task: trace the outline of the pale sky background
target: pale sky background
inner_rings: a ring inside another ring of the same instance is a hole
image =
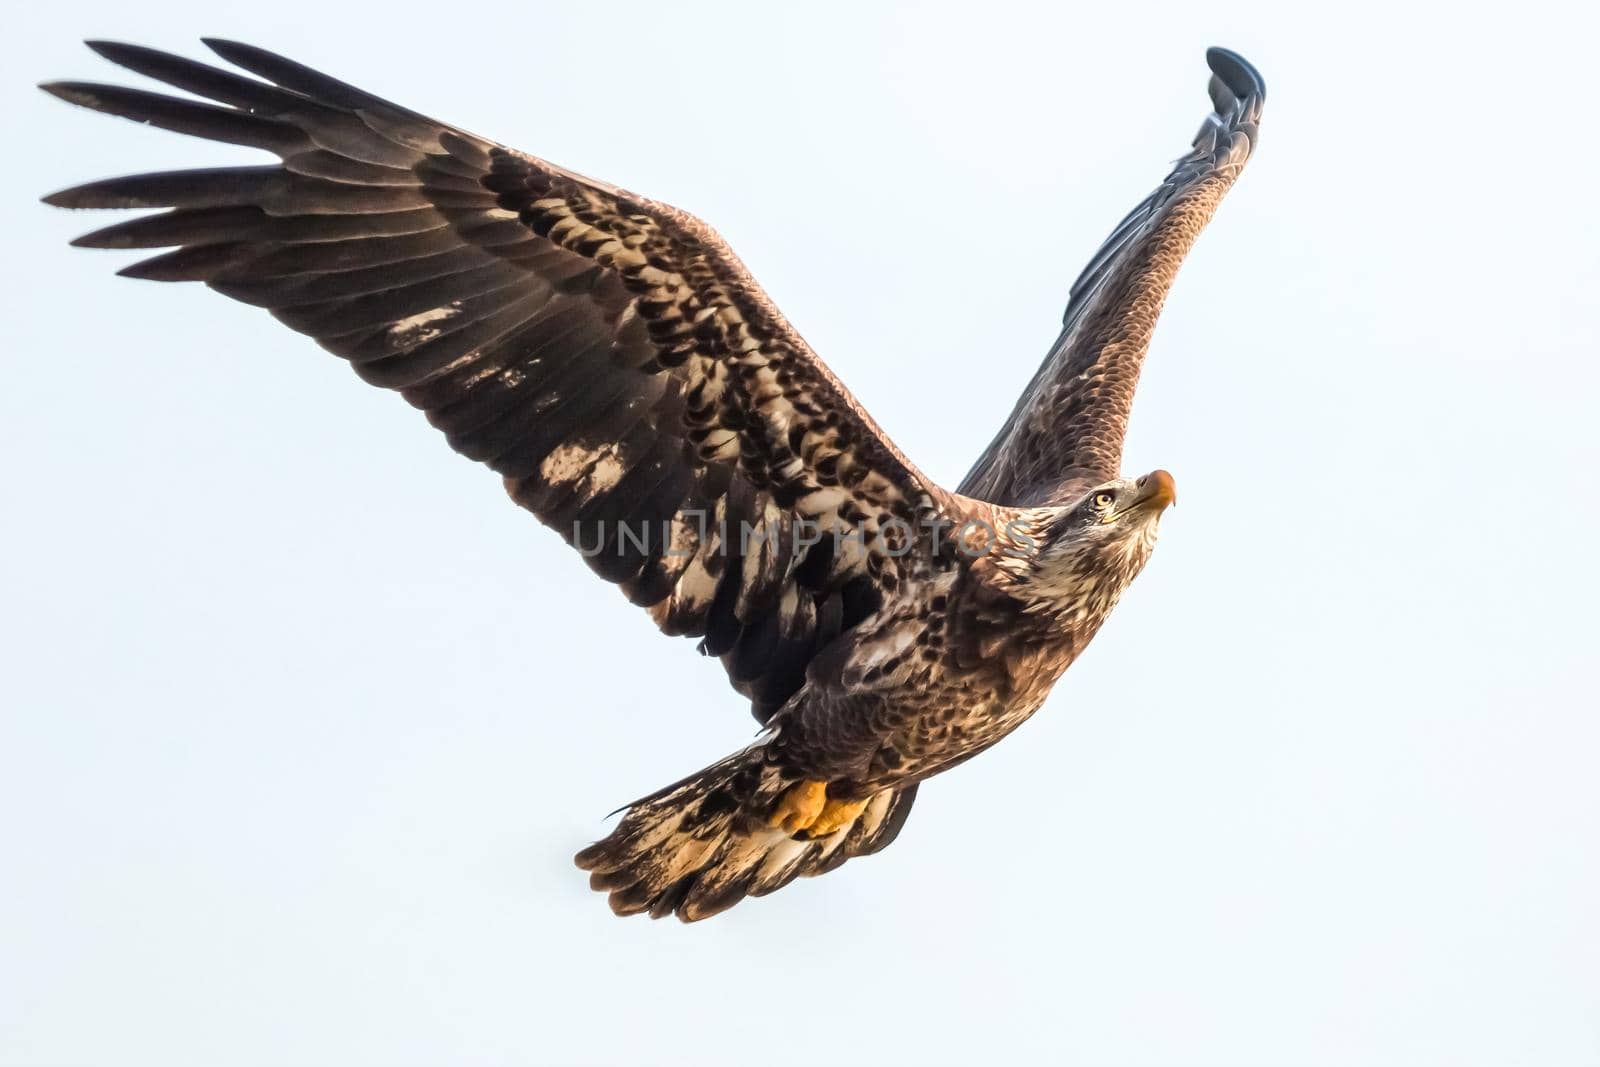
[[[1279,3],[893,7],[390,3],[370,10],[279,0],[270,3],[32,4],[8,25],[0,477],[5,504],[0,572],[0,1062],[8,1065],[1061,1063],[1220,1065],[1600,1064],[1600,702],[1595,698],[1599,223],[1593,15],[1586,5],[1340,5],[1312,15]],[[1126,458],[1130,472],[1168,466],[1181,488],[1152,564],[1040,715],[994,751],[929,785],[889,851],[696,926],[614,919],[569,861],[614,807],[746,743],[754,726],[717,665],[668,640],[410,411],[266,316],[203,290],[113,278],[124,256],[68,250],[66,240],[112,219],[45,209],[37,196],[97,176],[258,158],[69,108],[28,87],[48,77],[134,81],[75,43],[104,35],[202,56],[201,33],[252,40],[425,112],[698,212],[719,228],[817,349],[921,467],[952,486],[988,440],[1055,335],[1067,286],[1103,236],[1183,151],[1206,110],[1204,47],[1224,43],[1256,62],[1270,86],[1260,151],[1179,278],[1146,369]]]

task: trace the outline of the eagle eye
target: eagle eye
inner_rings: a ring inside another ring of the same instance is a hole
[[[1093,505],[1098,510],[1104,510],[1110,507],[1114,501],[1115,495],[1109,491],[1102,491],[1095,494],[1093,498]]]

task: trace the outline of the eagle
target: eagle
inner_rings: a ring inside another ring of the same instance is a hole
[[[1036,711],[1148,560],[1175,482],[1165,470],[1124,477],[1119,462],[1131,401],[1158,314],[1182,260],[1253,152],[1265,91],[1260,74],[1233,51],[1208,49],[1210,111],[1189,151],[1113,231],[1072,286],[1060,333],[998,433],[954,492],[938,485],[901,453],[768,298],[720,236],[692,215],[422,115],[256,46],[206,39],[229,69],[126,43],[87,42],[103,58],[190,96],[69,80],[41,86],[69,103],[200,138],[267,150],[277,163],[113,177],[53,193],[44,202],[63,208],[156,209],[77,238],[80,248],[167,249],[120,270],[130,278],[195,282],[269,313],[347,362],[365,382],[401,393],[462,454],[496,471],[511,499],[554,530],[666,634],[689,637],[720,663],[761,726],[743,749],[626,806],[613,832],[575,857],[616,913],[699,920],[890,845],[906,820],[921,782],[993,746]]]

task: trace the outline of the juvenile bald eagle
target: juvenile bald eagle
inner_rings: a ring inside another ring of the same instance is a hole
[[[78,81],[43,86],[62,100],[170,130],[271,151],[277,165],[157,173],[92,182],[45,198],[61,208],[166,208],[83,236],[79,247],[171,250],[123,269],[132,278],[198,282],[259,308],[346,360],[365,381],[400,392],[462,453],[500,473],[511,498],[558,532],[668,634],[698,637],[700,651],[719,658],[764,729],[748,747],[630,805],[614,832],[576,857],[616,912],[697,919],[883,848],[899,833],[921,781],[991,746],[1035,711],[1145,563],[1175,486],[1164,471],[1122,478],[1119,459],[1130,403],[1158,312],[1182,259],[1251,154],[1265,90],[1258,73],[1231,51],[1209,50],[1211,114],[1169,177],[1116,228],[1072,287],[1062,331],[1000,432],[955,493],[934,484],[904,457],[773,305],[718,235],[690,215],[451,127],[250,45],[207,40],[214,52],[256,78],[128,44],[90,43],[108,60],[214,103]]]

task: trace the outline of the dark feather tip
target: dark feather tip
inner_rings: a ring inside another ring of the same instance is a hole
[[[96,106],[87,90],[88,86],[84,83],[69,81],[52,81],[37,84],[39,89],[57,98],[76,105],[88,107]]]
[[[592,870],[605,860],[608,854],[607,841],[601,840],[579,851],[574,857],[574,864],[582,870]]]
[[[1233,51],[1219,47],[1210,47],[1206,54],[1208,66],[1240,100],[1252,96],[1264,99],[1266,90],[1263,78],[1250,63]]]
[[[149,49],[121,42],[102,39],[84,39],[84,45],[96,54],[113,62],[119,62],[121,57],[143,53],[149,53]]]
[[[200,38],[202,44],[215,53],[232,61],[234,56],[246,56],[260,51],[253,46],[226,38],[210,36],[204,36]]]
[[[54,207],[69,208],[76,208],[85,205],[79,204],[77,195],[80,187],[74,187],[54,192],[41,197],[41,202]]]

